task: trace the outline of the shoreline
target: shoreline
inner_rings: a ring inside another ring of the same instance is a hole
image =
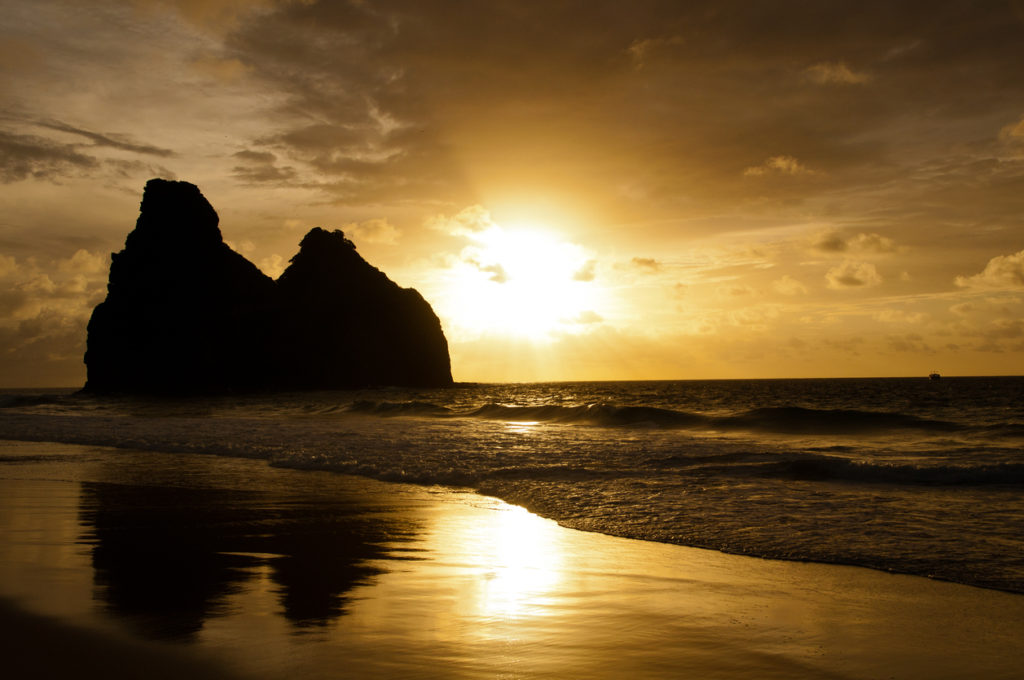
[[[318,472],[272,468],[263,461],[46,443],[0,442],[1,594],[29,613],[4,612],[5,624],[42,616],[75,626],[70,632],[158,645],[162,653],[195,652],[245,677],[329,677],[340,667],[359,677],[488,677],[507,672],[515,676],[668,677],[683,672],[721,677],[1014,677],[1024,660],[1024,595],[848,566],[774,561],[569,529],[488,496]]]

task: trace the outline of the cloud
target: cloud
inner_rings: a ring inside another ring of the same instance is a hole
[[[99,134],[58,121],[33,121],[30,126],[88,140],[89,143],[71,142],[10,130],[0,130],[0,182],[11,183],[31,178],[56,182],[60,179],[93,175],[124,178],[133,177],[141,174],[173,178],[175,174],[162,166],[135,159],[112,158],[95,155],[93,150],[109,149],[147,156],[168,157],[176,155],[171,150],[134,141],[130,136],[121,134]]]
[[[651,38],[634,40],[627,49],[627,51],[634,69],[641,70],[659,55],[685,44],[683,37],[673,35],[668,37]]]
[[[847,5],[791,3],[754,7],[740,3],[725,11],[712,2],[565,3],[461,2],[444,16],[430,3],[395,0],[387,2],[281,2],[248,16],[228,38],[226,56],[243,64],[248,82],[274,93],[274,128],[258,136],[304,176],[315,171],[324,181],[317,186],[342,203],[427,202],[464,205],[512,186],[544,191],[558,180],[560,191],[595,203],[610,220],[629,214],[638,194],[663,218],[685,199],[695,213],[737,203],[735,176],[747,167],[753,177],[822,178],[776,199],[792,206],[829,182],[856,181],[857,190],[838,197],[853,210],[865,187],[888,187],[889,177],[910,178],[914,161],[900,152],[917,148],[948,120],[965,122],[954,136],[977,139],[972,120],[1020,103],[982,83],[1004,83],[1003,91],[1013,92],[1012,64],[1024,51],[1009,34],[1006,8],[979,13],[974,23],[938,22],[924,27],[909,8],[874,5],[851,12]],[[893,57],[886,65],[885,92],[857,92],[859,99],[838,91],[870,79],[852,59],[869,54],[881,58],[912,41],[921,45],[910,59]],[[922,110],[936,110],[934,124],[907,132],[907,116]],[[805,67],[807,80],[834,86],[809,88],[793,81],[793,63]],[[625,194],[607,182],[613,175],[617,186],[625,176],[637,191]],[[822,44],[849,61],[822,59]],[[938,0],[936,15],[953,12],[945,0]],[[963,93],[950,103],[947,92]]]
[[[275,253],[265,258],[261,259],[258,263],[259,268],[268,276],[275,279],[281,275],[287,267],[287,263],[283,257]]]
[[[839,84],[844,85],[868,83],[872,77],[866,73],[859,73],[852,70],[843,62],[838,62],[821,62],[808,67],[804,72],[807,79],[818,84]]]
[[[248,150],[242,150],[232,155],[244,163],[233,168],[232,173],[235,177],[248,184],[277,183],[289,183],[296,178],[295,168],[288,166],[280,167],[276,165],[277,158],[273,153]]]
[[[223,83],[232,83],[237,81],[245,75],[248,69],[238,58],[221,58],[214,55],[203,55],[194,59],[190,65],[199,73]]]
[[[484,264],[472,258],[464,258],[466,262],[474,266],[481,271],[487,273],[491,274],[489,280],[499,284],[503,284],[507,282],[509,278],[507,273],[503,266],[497,263],[493,264]]]
[[[981,273],[971,276],[957,276],[954,283],[961,288],[1012,289],[1024,287],[1024,250],[1010,255],[1000,256],[992,258]]]
[[[960,316],[965,316],[975,311],[977,309],[970,303],[965,302],[952,305],[949,309],[949,311]]]
[[[107,256],[81,249],[68,257],[42,262],[34,258],[18,259],[0,254],[0,349],[0,369],[8,383],[25,385],[46,383],[68,385],[73,376],[81,373],[87,322],[92,309],[105,295]]]
[[[203,29],[219,32],[228,30],[235,26],[246,16],[274,5],[276,0],[131,0],[131,4],[138,9],[153,12],[172,7],[185,20]]]
[[[93,275],[104,273],[109,265],[109,257],[96,253],[92,253],[84,249],[78,249],[69,259],[58,261],[57,265],[58,271],[74,275],[78,274]],[[2,275],[2,267],[0,267],[0,275]]]
[[[823,252],[839,253],[851,250],[866,253],[882,254],[895,252],[899,249],[894,240],[876,233],[860,233],[851,237],[846,237],[837,232],[829,231],[817,235],[812,243],[812,248]]]
[[[758,305],[732,311],[727,314],[727,318],[732,325],[744,327],[748,330],[762,332],[769,330],[772,321],[776,320],[780,315],[778,308],[770,305]]]
[[[762,176],[770,174],[795,175],[809,175],[816,174],[815,171],[809,169],[794,157],[786,155],[779,155],[768,158],[765,162],[758,166],[747,167],[743,172],[744,176]]]
[[[1008,125],[1002,128],[1000,132],[1000,137],[1007,140],[1018,141],[1024,141],[1024,115],[1016,122]]]
[[[156,177],[171,180],[177,179],[177,174],[162,165],[138,160],[116,159],[106,159],[102,161],[103,165],[113,176],[124,179],[139,177],[151,178]]]
[[[873,263],[847,261],[830,269],[825,276],[829,288],[834,289],[864,288],[876,286],[882,283],[882,278]]]
[[[910,312],[906,310],[896,309],[886,309],[878,312],[873,315],[876,320],[886,323],[902,323],[915,324],[919,323],[927,318],[927,314],[919,312]]]
[[[894,252],[898,249],[893,239],[874,233],[860,233],[853,238],[850,243],[852,249],[864,252],[883,253],[889,253]]]
[[[16,272],[18,269],[17,260],[13,257],[0,254],[0,279],[8,276]]]
[[[79,136],[91,141],[94,147],[107,147],[139,154],[163,157],[170,157],[176,155],[174,151],[152,145],[134,142],[128,135],[108,133],[102,134],[75,127],[60,121],[40,121],[35,124],[40,127]]]
[[[933,352],[933,348],[929,345],[921,335],[916,333],[911,333],[900,336],[896,335],[887,336],[886,341],[889,349],[895,352],[921,354]]]
[[[1018,318],[1011,319],[1007,318],[1001,318],[993,321],[988,329],[987,336],[991,338],[1008,339],[1014,339],[1024,337],[1024,323]]]
[[[633,267],[647,272],[652,273],[659,271],[662,265],[656,260],[652,258],[639,257],[635,257],[629,262]]]
[[[783,277],[774,281],[772,285],[775,291],[783,295],[792,296],[800,294],[808,294],[808,289],[804,284],[788,275],[784,275]]]
[[[586,261],[581,268],[574,273],[572,278],[576,281],[586,282],[590,282],[594,280],[596,275],[596,260],[591,259]]]
[[[96,158],[80,153],[76,145],[59,143],[36,136],[0,131],[0,179],[5,183],[17,182],[29,178],[53,180],[60,177],[95,169],[101,165]]]
[[[849,244],[842,236],[834,232],[827,232],[818,235],[812,244],[812,248],[825,252],[844,252],[849,248]]]
[[[385,218],[376,218],[361,222],[347,224],[342,229],[354,238],[364,242],[391,245],[395,245],[400,234],[399,230]]]
[[[426,225],[430,228],[453,235],[466,236],[473,235],[497,226],[491,218],[489,211],[480,205],[473,205],[465,208],[453,216],[437,215],[426,220]]]

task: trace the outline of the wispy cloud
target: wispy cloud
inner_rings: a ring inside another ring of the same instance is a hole
[[[101,164],[95,157],[81,153],[75,144],[63,144],[36,136],[11,133],[0,130],[0,178],[5,184],[31,178],[52,180],[73,172],[78,172],[98,168]]]
[[[772,285],[775,291],[783,295],[789,296],[793,296],[801,294],[808,294],[808,289],[804,284],[788,275],[782,277],[774,281]]]
[[[290,182],[296,178],[297,174],[294,168],[290,166],[279,166],[275,154],[268,152],[261,152],[250,150],[243,150],[235,153],[234,157],[244,164],[236,165],[232,170],[232,174],[241,181],[250,184],[272,183],[281,184]]]
[[[840,253],[850,251],[879,254],[898,252],[899,248],[893,239],[876,233],[859,233],[850,237],[834,231],[826,231],[817,235],[811,243],[812,248],[819,251],[829,253]]]
[[[43,128],[79,136],[90,141],[95,147],[106,147],[146,155],[151,155],[161,157],[170,157],[175,155],[174,151],[156,146],[133,141],[129,135],[107,133],[103,134],[83,129],[58,121],[40,121],[35,124]]]
[[[869,74],[852,70],[842,61],[834,62],[821,62],[808,67],[804,72],[807,79],[818,84],[828,84],[857,85],[869,82],[872,78]]]
[[[787,155],[777,155],[769,158],[761,164],[757,166],[752,166],[745,169],[743,174],[746,176],[762,176],[770,174],[793,175],[807,175],[816,174],[814,171],[808,168],[795,157]]]
[[[630,262],[631,266],[642,271],[653,273],[659,271],[661,268],[661,264],[656,260],[652,258],[642,257],[633,257]]]

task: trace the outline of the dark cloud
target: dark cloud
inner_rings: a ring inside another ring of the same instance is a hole
[[[96,158],[80,153],[75,145],[58,143],[41,137],[13,133],[0,130],[0,178],[5,184],[30,178],[52,180],[65,175],[96,169],[100,164]]]
[[[290,183],[296,178],[297,174],[294,168],[289,166],[280,167],[276,164],[277,158],[273,153],[248,150],[243,150],[235,153],[233,156],[246,164],[235,166],[232,170],[232,174],[240,180],[248,184],[259,184],[263,183],[286,184]]]
[[[94,174],[125,178],[140,175],[174,178],[174,173],[164,166],[138,160],[105,157],[96,153],[97,149],[103,148],[150,156],[167,157],[175,155],[172,151],[150,145],[135,143],[125,135],[103,135],[54,121],[32,123],[31,127],[69,134],[86,139],[89,143],[68,142],[9,129],[0,131],[0,180],[9,183],[31,178],[54,181],[60,178]],[[25,126],[25,122],[8,119],[8,124]]]
[[[849,247],[847,242],[841,235],[834,233],[821,234],[814,242],[812,246],[816,249],[825,252],[845,252]]]
[[[174,151],[150,145],[133,142],[127,135],[109,134],[102,134],[75,127],[59,121],[41,121],[36,123],[40,127],[80,136],[92,142],[93,146],[111,148],[146,155],[152,155],[162,157],[170,157],[175,155]]]
[[[676,215],[681,207],[715,210],[738,203],[774,209],[827,199],[835,207],[851,202],[850,186],[904,181],[922,142],[947,146],[997,133],[1024,112],[1024,94],[1014,65],[1024,62],[1020,23],[1007,5],[978,7],[955,1],[894,3],[718,2],[558,2],[525,5],[508,0],[484,3],[454,0],[437,5],[404,0],[287,3],[242,22],[229,39],[227,56],[244,64],[249,74],[285,94],[280,131],[253,141],[317,176],[321,186],[344,202],[404,200],[474,203],[490,181],[542,192],[557,184],[572,184],[579,195],[606,208],[612,217],[636,210],[631,200],[609,189],[626,176],[650,209]],[[934,122],[957,119],[957,134],[940,138]],[[1006,112],[997,126],[989,122],[995,111]]]
[[[250,150],[242,150],[234,154],[234,157],[244,161],[262,164],[272,164],[276,161],[276,157],[274,154],[267,152],[258,152]]]
[[[827,253],[840,253],[851,251],[879,254],[896,252],[898,248],[894,240],[876,233],[861,233],[849,236],[834,232],[825,232],[817,236],[812,244],[812,248]]]
[[[119,177],[125,179],[143,176],[149,178],[157,177],[172,180],[178,179],[176,173],[162,165],[154,164],[143,161],[120,159],[105,159],[102,164]]]

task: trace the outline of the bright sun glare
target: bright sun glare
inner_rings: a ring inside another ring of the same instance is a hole
[[[491,332],[538,340],[558,331],[570,331],[597,320],[598,294],[593,283],[593,265],[582,247],[558,239],[553,232],[536,228],[506,229],[496,224],[470,235],[473,244],[463,250],[460,262],[452,269],[449,283],[447,313],[453,325],[471,333]]]

